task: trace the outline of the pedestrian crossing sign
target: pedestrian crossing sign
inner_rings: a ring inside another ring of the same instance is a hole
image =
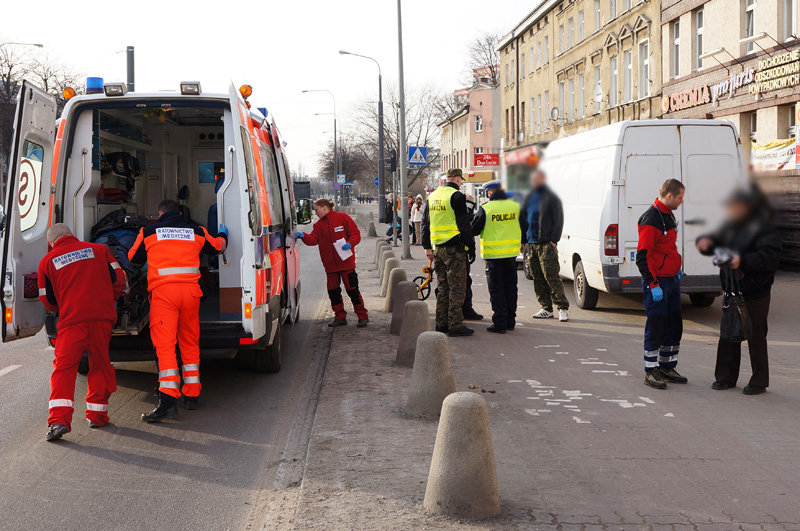
[[[408,164],[411,166],[423,166],[427,164],[427,148],[419,146],[410,146],[408,154]]]

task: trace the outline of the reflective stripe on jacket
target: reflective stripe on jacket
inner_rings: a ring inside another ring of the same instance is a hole
[[[446,242],[459,235],[460,233],[457,225],[455,212],[450,205],[450,197],[457,191],[453,187],[445,186],[440,186],[428,197],[428,209],[430,220],[430,235],[431,243],[435,246]]]
[[[484,259],[493,259],[515,257],[519,254],[522,234],[519,220],[520,206],[516,201],[509,199],[490,201],[483,205],[486,217],[485,225],[480,236],[480,242],[481,254]]]

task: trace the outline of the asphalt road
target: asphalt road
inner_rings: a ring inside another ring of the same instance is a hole
[[[254,499],[260,489],[273,489],[297,483],[325,362],[330,335],[320,319],[327,308],[322,271],[315,249],[303,249],[301,322],[283,328],[284,367],[278,375],[256,374],[227,360],[202,364],[203,392],[199,411],[182,411],[175,423],[147,425],[139,417],[154,406],[154,373],[118,369],[118,391],[112,396],[109,413],[113,424],[101,430],[90,430],[79,407],[75,413],[72,432],[56,444],[45,441],[52,350],[47,348],[43,335],[0,346],[0,419],[0,529],[240,529],[252,524]],[[82,405],[87,380],[79,375],[75,402]]]

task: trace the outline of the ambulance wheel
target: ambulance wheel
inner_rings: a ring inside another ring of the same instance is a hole
[[[599,291],[589,285],[586,276],[582,261],[579,261],[576,265],[574,275],[574,291],[577,305],[581,308],[590,310],[595,308],[598,302],[599,295]]]
[[[89,373],[90,366],[89,368],[88,354],[84,353],[84,354],[78,366],[78,373],[85,376]]]
[[[272,345],[254,351],[255,359],[254,357],[255,371],[261,373],[276,373],[280,371],[282,364],[282,352],[281,345],[282,325],[279,319],[278,325]]]
[[[693,306],[700,307],[707,307],[712,305],[716,297],[713,293],[690,293],[689,296],[691,302]]]

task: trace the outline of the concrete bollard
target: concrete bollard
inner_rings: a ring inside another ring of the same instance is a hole
[[[383,312],[392,312],[396,288],[399,283],[407,280],[407,274],[405,270],[399,267],[389,272],[388,279],[385,303]]]
[[[430,330],[430,318],[427,302],[416,300],[406,302],[403,310],[403,314],[395,363],[402,366],[413,367],[416,348],[417,339],[420,334]]]
[[[380,239],[379,242],[376,246],[374,261],[375,266],[377,267],[380,261],[381,255],[384,250],[390,250],[390,247],[388,243]]]
[[[400,267],[400,263],[399,259],[395,258],[389,258],[386,262],[382,273],[381,282],[380,297],[386,297],[388,289],[388,284],[390,275],[393,270]]]
[[[392,309],[392,318],[389,330],[390,335],[399,335],[402,322],[403,310],[406,302],[419,299],[417,287],[412,281],[402,281],[395,288]]]
[[[374,214],[371,210],[369,213],[369,218],[367,219],[371,220],[374,220]]]
[[[391,259],[389,258],[394,258],[394,254],[393,250],[389,247],[385,247],[381,252],[378,264],[378,269],[379,281],[382,280],[382,275],[386,260]]]
[[[447,336],[440,332],[428,331],[420,334],[417,339],[415,356],[405,413],[410,416],[435,420],[439,418],[444,399],[450,394],[455,392],[455,388],[448,345]]]
[[[501,511],[489,421],[487,403],[480,395],[469,392],[459,392],[448,395],[443,402],[423,506],[433,513],[467,519],[485,519],[498,515]]]
[[[385,240],[381,239],[377,239],[375,243],[375,251],[376,255],[375,260],[377,263],[378,254],[377,254],[381,246],[388,246],[388,244]]]
[[[377,234],[374,222],[375,221],[369,220],[367,224],[367,236],[370,237],[377,237]]]

